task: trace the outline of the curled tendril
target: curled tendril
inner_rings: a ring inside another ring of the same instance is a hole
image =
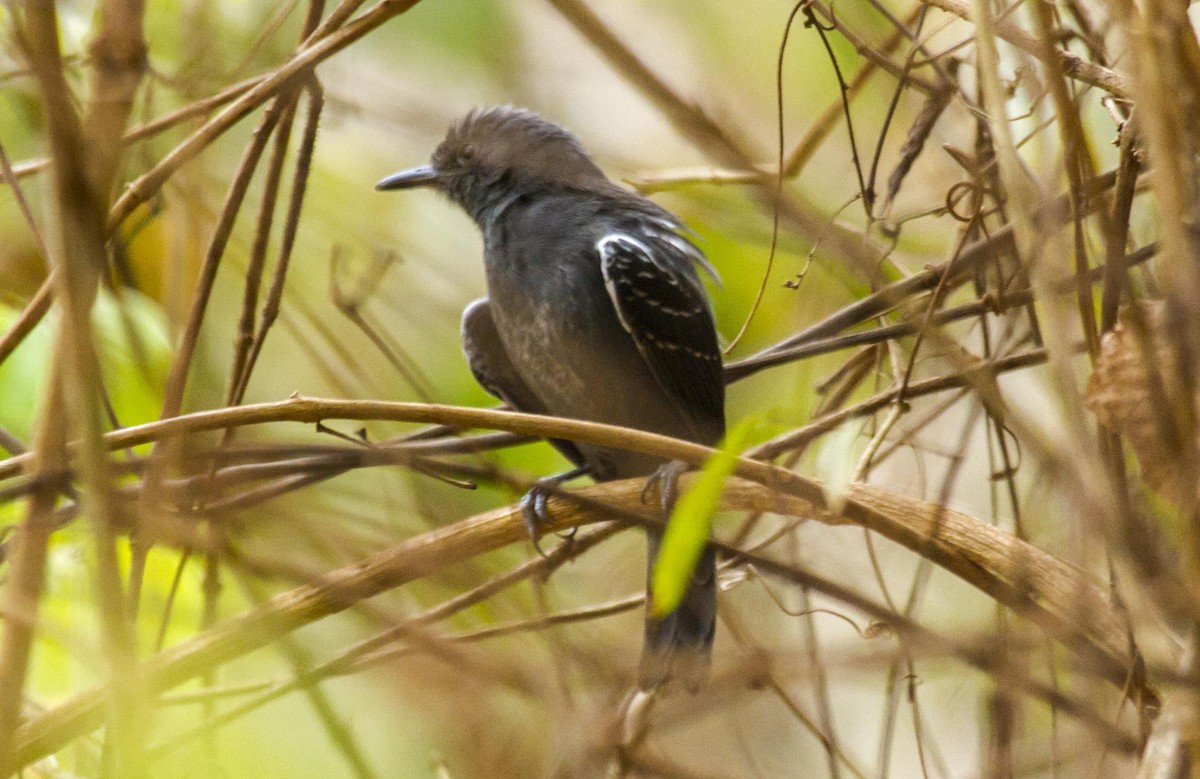
[[[955,220],[965,223],[973,222],[979,215],[983,192],[976,181],[960,181],[951,187],[947,192],[945,202],[945,209]],[[974,208],[969,212],[959,212],[958,207],[967,197],[974,201]]]

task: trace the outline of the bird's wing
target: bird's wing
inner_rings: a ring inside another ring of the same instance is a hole
[[[629,233],[615,232],[604,236],[596,244],[606,287],[622,326],[629,332],[659,385],[669,394],[680,400],[687,414],[708,429],[723,427],[724,391],[721,359],[714,323],[703,288],[691,268],[691,258],[677,246],[681,239],[674,234],[652,237],[647,234],[637,237]]]
[[[549,414],[548,409],[525,382],[511,361],[495,327],[488,298],[481,298],[472,302],[464,309],[461,326],[463,350],[470,369],[477,382],[489,393],[498,398],[514,410],[534,414]],[[576,445],[569,441],[553,439],[549,442],[577,467],[585,465],[584,457]]]

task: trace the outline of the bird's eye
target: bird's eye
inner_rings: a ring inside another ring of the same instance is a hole
[[[460,147],[458,155],[460,162],[470,162],[475,159],[477,152],[476,148],[471,144],[465,144]]]

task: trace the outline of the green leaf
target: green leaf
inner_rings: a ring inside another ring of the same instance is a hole
[[[724,442],[705,464],[689,490],[678,499],[669,519],[651,577],[651,613],[656,617],[662,617],[673,611],[680,604],[709,535],[713,517],[718,507],[725,483],[734,470],[739,455],[748,445],[751,433],[757,426],[753,417],[743,420],[727,432]]]

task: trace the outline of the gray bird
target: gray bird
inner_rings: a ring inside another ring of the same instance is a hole
[[[697,268],[717,276],[702,253],[684,234],[680,219],[647,199],[609,182],[571,133],[531,112],[510,107],[475,110],[453,124],[427,165],[389,176],[376,186],[382,190],[432,186],[446,194],[475,220],[483,234],[488,297],[472,302],[463,313],[463,348],[474,376],[484,388],[516,410],[625,426],[714,446],[724,434],[724,386],[715,323]],[[638,684],[647,690],[674,678],[693,690],[706,675],[715,626],[716,602],[715,553],[706,548],[681,605],[663,619],[648,618]],[[657,474],[666,463],[645,455],[564,441],[552,442],[581,471],[599,481]],[[648,560],[653,563],[662,533],[650,530]],[[545,507],[535,488],[532,496],[536,512]]]

